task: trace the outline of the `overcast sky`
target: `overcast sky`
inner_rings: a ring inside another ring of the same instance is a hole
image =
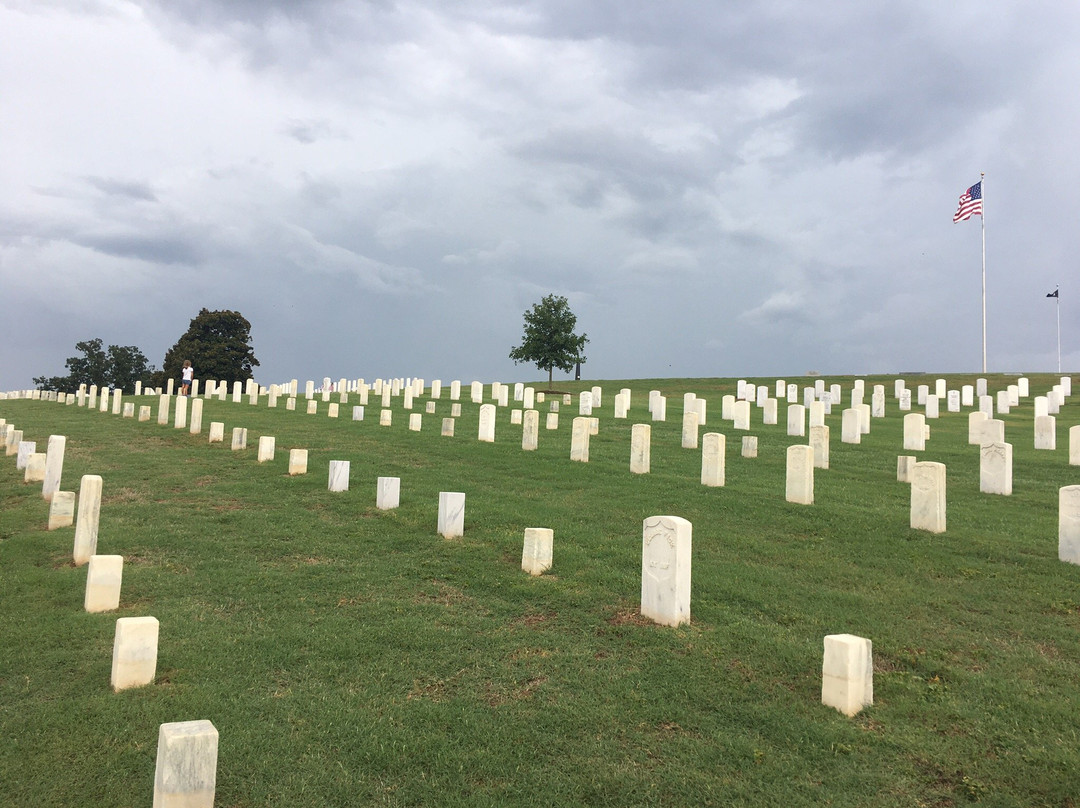
[[[1080,178],[1080,4],[1061,1],[797,2],[793,0],[442,2],[300,0],[0,0],[0,391],[30,387],[33,375],[61,375],[79,340],[138,346],[157,367],[201,308],[238,310],[251,321],[258,381],[395,376],[514,382],[546,376],[506,356],[521,340],[523,312],[547,293],[565,295],[589,339],[583,377],[598,379],[665,377],[979,371],[981,364],[981,220],[952,223],[959,195],[985,172],[989,371],[1056,370],[1055,286],[1059,285],[1064,369],[1080,366],[1080,234],[1075,197]]]

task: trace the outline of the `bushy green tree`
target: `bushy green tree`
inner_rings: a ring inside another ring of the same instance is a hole
[[[180,380],[184,360],[191,360],[197,378],[227,382],[246,381],[253,377],[253,367],[260,365],[250,345],[250,322],[237,311],[210,311],[204,308],[190,322],[189,328],[166,354],[163,363],[164,377]]]
[[[531,363],[548,372],[550,388],[554,367],[567,372],[574,369],[575,363],[584,363],[583,347],[589,341],[586,334],[574,335],[577,317],[570,310],[566,297],[549,294],[524,314],[524,331],[521,345],[513,348],[508,356],[517,363]]]
[[[110,345],[106,350],[100,337],[76,343],[76,350],[82,354],[69,358],[64,362],[69,372],[67,376],[49,377],[35,377],[33,381],[38,388],[44,390],[73,391],[83,384],[96,385],[100,388],[114,388],[132,392],[137,381],[148,384],[155,370],[137,346],[124,346]]]

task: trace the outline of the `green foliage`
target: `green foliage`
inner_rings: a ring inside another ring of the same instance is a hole
[[[252,369],[259,364],[250,345],[250,322],[238,312],[229,310],[211,311],[203,308],[191,322],[188,329],[165,355],[162,369],[165,378],[180,379],[184,360],[191,360],[197,378],[228,382],[245,381],[253,377]]]
[[[100,388],[110,387],[132,392],[137,381],[148,383],[155,371],[139,348],[132,346],[109,345],[107,350],[103,349],[103,341],[99,338],[76,343],[75,347],[82,355],[68,358],[65,363],[70,373],[62,377],[34,377],[34,384],[41,390],[74,391],[81,384],[96,385]]]
[[[566,297],[548,294],[524,314],[524,331],[521,344],[510,351],[509,357],[517,363],[531,363],[548,372],[548,383],[551,387],[553,367],[568,372],[574,369],[575,363],[587,361],[582,352],[588,340],[587,335],[574,335],[577,317],[570,310]]]

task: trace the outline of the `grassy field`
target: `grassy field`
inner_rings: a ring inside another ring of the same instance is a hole
[[[1080,806],[1080,568],[1057,561],[1057,489],[1080,482],[1080,467],[1068,466],[1068,427],[1080,422],[1076,403],[1061,408],[1055,452],[1033,451],[1032,398],[1003,417],[1014,454],[1012,497],[979,494],[978,447],[967,445],[967,414],[942,413],[921,456],[948,466],[948,531],[940,536],[909,529],[909,487],[895,480],[903,430],[890,379],[867,379],[887,386],[888,413],[857,446],[840,442],[840,406],[831,413],[831,469],[816,471],[814,506],[785,502],[786,421],[782,402],[777,426],[764,426],[754,408],[759,457],[741,458],[739,435],[720,419],[722,394],[735,393],[734,379],[606,381],[589,464],[569,462],[572,407],[564,407],[557,433],[541,428],[538,451],[521,451],[521,428],[500,408],[494,445],[476,441],[478,408],[464,395],[454,438],[440,437],[440,421],[451,412],[447,389],[416,434],[397,398],[392,427],[380,427],[374,396],[362,423],[349,420],[355,394],[336,420],[302,410],[206,401],[202,435],[47,401],[0,400],[0,414],[43,450],[51,433],[68,436],[62,489],[76,491],[81,474],[105,479],[98,552],[125,556],[120,612],[89,615],[81,609],[86,569],[72,566],[73,527],[49,532],[39,484],[24,484],[11,455],[0,466],[0,804],[14,806],[149,805],[159,723],[209,718],[220,731],[217,806],[534,806],[538,805],[895,806]],[[639,618],[642,519],[662,513],[693,522],[692,622],[675,630]],[[852,719],[820,704],[822,637],[848,632],[873,640],[875,704]],[[157,678],[153,685],[114,694],[108,686],[115,618],[146,615],[161,621]],[[700,452],[679,448],[684,391],[708,398],[708,430],[727,434],[727,485],[700,486]],[[646,421],[649,389],[668,395],[668,419],[652,425],[652,473],[629,474],[631,424]],[[554,529],[554,566],[536,579],[519,569],[525,527]],[[465,538],[446,541],[435,533],[439,491],[466,492]],[[401,477],[401,506],[385,513],[374,508],[377,476]],[[350,491],[327,491],[329,460],[351,460]],[[287,476],[288,449],[309,449],[308,475]],[[623,386],[634,390],[629,419],[612,418],[614,395]],[[256,463],[258,435],[276,436],[276,460]],[[228,436],[235,425],[249,428],[248,450],[230,452]],[[211,420],[226,423],[226,444],[206,443]],[[1052,377],[1032,375],[1031,396],[1048,391]],[[1015,379],[991,376],[992,392]],[[934,380],[909,376],[910,388]],[[974,378],[950,376],[950,388]]]

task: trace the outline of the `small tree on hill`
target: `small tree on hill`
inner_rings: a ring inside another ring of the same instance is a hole
[[[532,363],[542,370],[548,370],[550,388],[554,367],[567,372],[574,369],[575,364],[586,362],[582,350],[588,341],[587,334],[577,335],[573,333],[576,323],[576,316],[572,313],[564,296],[548,295],[524,314],[524,331],[521,345],[512,349],[508,357],[518,363]]]
[[[197,378],[215,380],[229,383],[251,379],[253,375],[252,368],[259,365],[250,345],[250,322],[238,312],[226,310],[212,312],[204,308],[190,322],[189,328],[166,354],[163,363],[164,378],[180,379],[184,360],[191,360]]]

